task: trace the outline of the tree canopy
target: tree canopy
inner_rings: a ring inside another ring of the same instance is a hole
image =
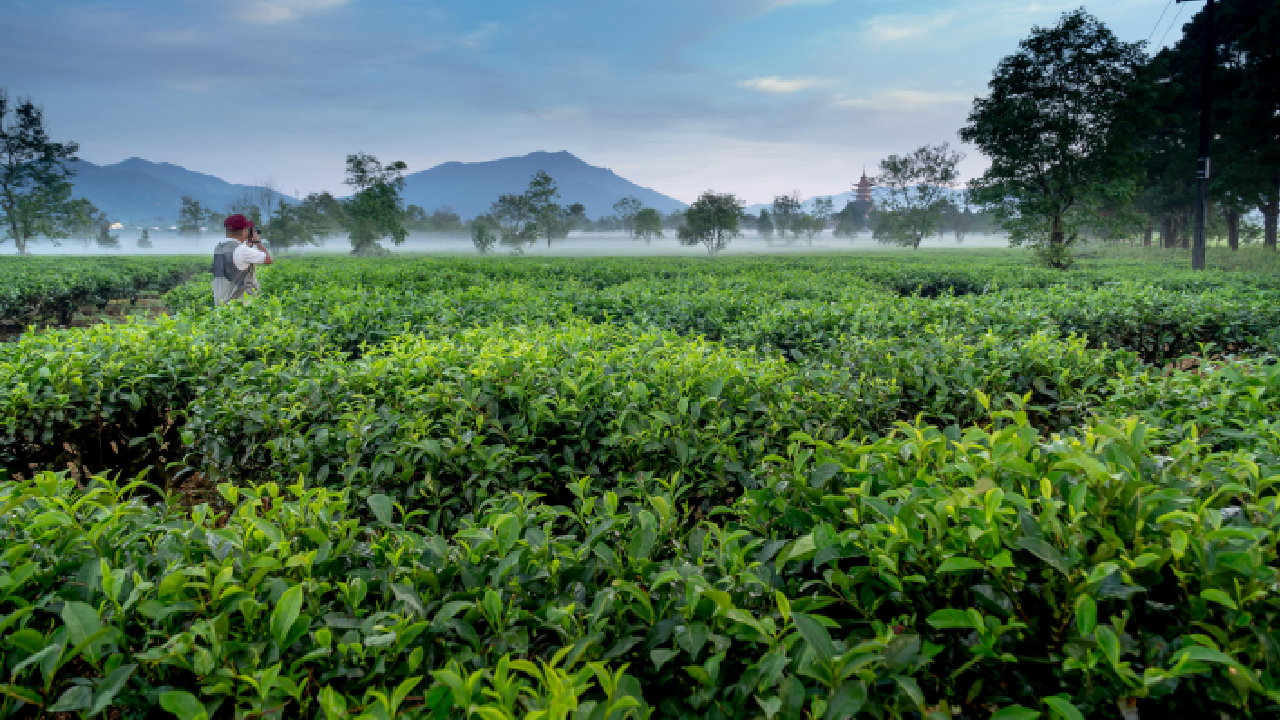
[[[663,238],[661,213],[653,208],[642,208],[637,213],[635,219],[635,234],[649,244],[654,237]]]
[[[1136,194],[1143,181],[1138,112],[1144,94],[1138,76],[1144,61],[1141,43],[1123,43],[1093,15],[1078,10],[1064,14],[1054,27],[1034,27],[1017,52],[1003,59],[995,69],[988,96],[976,99],[960,138],[978,147],[991,163],[986,173],[970,182],[970,201],[994,214],[1010,235],[1011,245],[1033,245],[1049,265],[1062,268],[1071,264],[1070,247],[1099,218],[1105,207],[1123,205]]]
[[[29,243],[42,236],[52,241],[68,237],[75,226],[85,223],[92,206],[87,201],[73,198],[71,178],[75,175],[65,162],[77,159],[78,144],[74,142],[58,143],[50,140],[44,126],[43,111],[29,98],[13,101],[6,90],[0,88],[0,221],[3,225],[6,239],[12,240],[20,254],[26,254]]]
[[[901,245],[917,249],[924,238],[940,232],[946,211],[951,205],[949,189],[956,186],[959,178],[957,166],[964,156],[944,143],[936,146],[925,145],[906,155],[891,155],[880,162],[880,172],[873,182],[885,191],[878,222],[874,232],[874,239],[884,243]]]
[[[740,236],[739,223],[743,208],[742,202],[733,194],[719,193],[709,190],[700,196],[685,212],[685,224],[678,229],[677,238],[682,245],[691,246],[702,244],[712,256],[723,250],[732,239]]]
[[[352,154],[347,157],[345,184],[353,188],[356,192],[342,203],[342,224],[349,231],[353,254],[376,254],[380,252],[379,239],[389,238],[397,245],[402,244],[408,236],[404,226],[405,212],[400,194],[406,184],[403,175],[408,166],[403,162],[397,161],[384,165],[373,156],[365,154]]]

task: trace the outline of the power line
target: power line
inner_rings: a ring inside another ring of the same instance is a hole
[[[1185,5],[1180,5],[1179,10],[1173,19],[1170,26],[1166,30],[1159,44],[1159,46],[1163,47],[1164,41],[1168,34],[1175,25],[1182,12],[1185,8]]]
[[[1170,6],[1173,4],[1174,0],[1169,0],[1158,19],[1147,39],[1147,43],[1149,43],[1155,32]]]

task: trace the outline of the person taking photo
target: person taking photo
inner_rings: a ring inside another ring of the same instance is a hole
[[[259,237],[254,223],[241,214],[235,214],[226,218],[224,224],[227,239],[216,246],[213,261],[213,275],[212,288],[215,304],[219,306],[234,300],[246,300],[257,293],[261,287],[255,274],[258,265],[271,265],[274,261],[269,251]]]

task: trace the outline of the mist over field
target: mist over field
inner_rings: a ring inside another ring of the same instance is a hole
[[[92,240],[62,240],[58,247],[46,242],[33,245],[29,254],[45,256],[69,255],[84,256],[132,256],[210,254],[224,236],[211,232],[196,235],[167,230],[149,230],[152,248],[138,248],[136,243],[140,230],[116,230],[120,248],[104,248]],[[591,232],[573,231],[565,238],[555,240],[549,248],[542,242],[525,245],[523,256],[705,256],[709,253],[700,246],[683,246],[674,237],[674,232],[666,232],[667,237],[647,243],[629,238],[626,232]],[[752,230],[728,244],[720,254],[769,254],[790,255],[810,253],[882,252],[905,251],[901,247],[875,242],[866,231],[855,238],[836,238],[828,231],[810,244],[802,238],[788,244],[775,238],[767,241]],[[428,253],[477,255],[470,236],[464,233],[413,232],[402,245],[386,245],[391,254]],[[1008,247],[1008,241],[1005,235],[983,234],[966,234],[963,243],[957,243],[950,234],[944,237],[931,237],[921,243],[921,249],[971,249]],[[281,258],[317,254],[347,254],[350,246],[346,236],[330,236],[320,244],[291,247],[277,254]],[[487,254],[495,256],[515,255],[507,249],[500,246]],[[270,248],[272,238],[264,234],[263,239]]]

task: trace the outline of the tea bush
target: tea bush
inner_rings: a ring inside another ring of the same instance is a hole
[[[35,706],[64,711],[163,706],[182,718],[251,713],[275,716],[512,716],[556,707],[593,718],[659,713],[665,717],[931,716],[1069,717],[1119,716],[1120,711],[1266,715],[1280,708],[1275,678],[1276,464],[1264,466],[1184,440],[1170,445],[1139,421],[1093,423],[1081,436],[1041,436],[1017,409],[994,412],[993,423],[956,436],[935,427],[905,425],[879,441],[826,443],[796,433],[785,455],[764,460],[760,487],[700,518],[684,500],[692,488],[679,477],[622,476],[612,482],[584,477],[568,485],[565,505],[545,504],[535,494],[498,492],[437,533],[383,494],[355,501],[350,491],[294,484],[221,485],[221,508],[140,502],[133,487],[97,478],[83,489],[50,472],[3,488],[0,528],[7,549],[0,637],[9,674],[4,712]],[[1280,435],[1268,441],[1273,463]]]
[[[1028,269],[1011,253],[931,257],[917,256],[734,258],[712,260],[297,258],[264,269],[262,297],[214,310],[206,275],[167,293],[176,317],[25,334],[0,351],[0,717],[359,718],[985,718],[1272,717],[1280,713],[1276,488],[1280,473],[1280,366],[1275,365],[1280,287],[1272,276],[1185,272],[1157,265],[1084,263],[1070,274]],[[196,498],[174,491],[181,483],[206,483]]]
[[[93,305],[100,309],[112,300],[135,300],[142,291],[164,292],[184,282],[200,269],[208,267],[208,259],[195,257],[155,258],[82,257],[78,258],[0,257],[0,274],[5,280],[0,286],[0,325],[24,325],[46,320],[65,325],[70,322],[72,313],[86,305]]]

